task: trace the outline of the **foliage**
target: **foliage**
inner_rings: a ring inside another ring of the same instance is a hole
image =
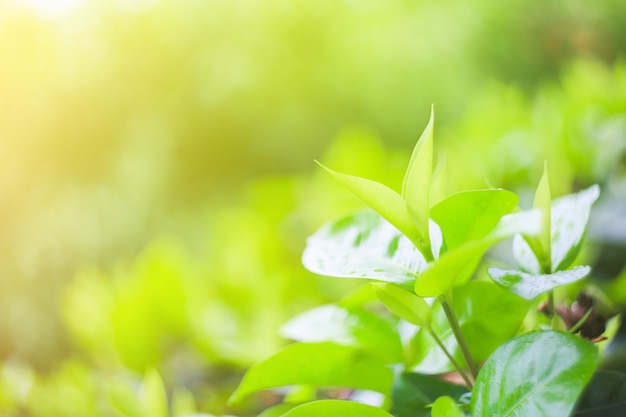
[[[304,265],[312,271],[340,278],[366,278],[372,280],[377,301],[368,296],[352,307],[340,314],[341,306],[312,310],[290,324],[288,333],[301,340],[251,367],[230,402],[236,404],[257,391],[299,385],[346,390],[352,402],[320,402],[315,391],[299,402],[305,402],[280,415],[313,415],[318,408],[328,415],[376,415],[373,408],[362,405],[353,391],[375,391],[383,396],[372,404],[399,417],[419,415],[441,416],[513,416],[571,414],[598,365],[599,349],[582,335],[574,335],[590,316],[592,308],[575,324],[565,322],[557,313],[557,306],[568,301],[555,296],[555,288],[576,282],[589,273],[589,267],[568,268],[575,261],[586,229],[590,208],[600,194],[597,186],[552,201],[547,164],[536,191],[533,209],[522,212],[515,194],[501,190],[478,190],[454,194],[430,208],[429,200],[432,164],[433,116],[416,146],[405,175],[401,194],[373,181],[325,170],[374,210],[330,222],[309,239],[303,257]],[[522,271],[488,270],[494,282],[471,279],[487,250],[502,239],[514,237],[513,253]],[[547,298],[545,312],[552,328],[542,325],[519,329],[526,315],[537,309],[540,298]],[[461,387],[438,382],[440,389],[433,396],[429,379],[448,373],[464,383],[463,396],[459,397]],[[374,311],[394,329],[395,333],[375,331],[381,326],[365,316]],[[382,355],[394,338],[403,344],[402,356]],[[403,400],[391,386],[401,386],[403,396],[422,400]],[[372,338],[361,337],[369,326]],[[405,382],[410,374],[415,375],[410,385]],[[612,397],[607,397],[606,406],[612,406]],[[430,397],[421,393],[430,389]]]

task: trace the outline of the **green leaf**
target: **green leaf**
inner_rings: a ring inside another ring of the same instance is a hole
[[[599,198],[600,191],[599,186],[595,185],[578,193],[565,196],[555,200],[552,204],[552,230],[551,234],[552,250],[552,259],[553,271],[559,271],[568,267],[573,263],[580,249],[585,232],[592,204]]]
[[[480,263],[482,257],[489,248],[499,241],[517,234],[533,235],[539,231],[539,217],[536,212],[522,212],[503,216],[494,229],[483,239],[467,243],[442,255],[438,260],[428,266],[424,272],[419,275],[415,283],[415,292],[422,297],[435,297],[446,293],[452,286],[462,284],[471,278]]]
[[[283,414],[283,417],[318,417],[322,416],[335,417],[393,417],[391,414],[379,408],[364,404],[349,401],[335,400],[319,400],[298,406]]]
[[[384,218],[413,242],[420,250],[424,245],[423,241],[427,240],[416,227],[408,210],[406,201],[397,193],[383,184],[367,179],[339,173],[319,164],[323,168],[328,172],[339,182],[345,186],[354,194],[366,204]]]
[[[230,403],[237,403],[252,393],[263,390],[291,385],[305,385],[343,387],[376,391],[389,396],[393,380],[392,371],[386,366],[384,362],[358,349],[328,342],[323,343],[295,343],[279,351],[271,357],[252,366],[245,375],[237,390],[230,398]]]
[[[590,274],[591,268],[587,266],[579,266],[569,270],[556,272],[551,274],[541,275],[530,274],[515,270],[505,270],[497,268],[489,268],[488,273],[495,282],[509,291],[529,300],[530,300],[556,287],[577,281]]]
[[[430,216],[441,228],[446,248],[452,250],[467,242],[482,239],[493,230],[503,216],[512,212],[518,204],[518,197],[513,193],[503,190],[494,189],[488,190],[467,191],[453,194],[432,207],[430,211]]]
[[[393,394],[393,404],[391,412],[398,417],[431,417],[431,408],[427,407],[435,401],[439,396],[449,396],[453,398],[458,398],[467,392],[467,388],[463,386],[452,384],[434,376],[411,373],[403,373],[398,375],[394,383]]]
[[[402,196],[406,202],[411,217],[421,237],[424,241],[425,247],[430,247],[428,240],[429,236],[429,201],[432,170],[433,148],[433,139],[434,107],[433,107],[428,125],[423,132],[412,153],[409,164],[404,177],[402,188]]]
[[[266,409],[260,414],[256,417],[281,417],[287,412],[301,404],[295,404],[281,403]]]
[[[447,396],[443,396],[438,398],[433,404],[432,409],[432,417],[464,417],[464,415],[457,406],[455,401],[451,398]]]
[[[591,343],[573,335],[552,331],[537,331],[514,338],[502,345],[487,361],[478,375],[472,397],[473,416],[478,417],[509,416],[528,417],[543,417],[566,416],[570,414],[579,395],[591,377],[597,365],[598,355],[596,347]]]
[[[527,238],[528,242],[539,261],[541,273],[548,273],[552,271],[551,260],[551,242],[550,238],[551,232],[551,194],[549,182],[548,166],[546,161],[544,165],[544,171],[536,190],[533,207],[540,211],[542,225],[540,235],[535,239],[531,238]]]
[[[426,266],[426,262],[423,256],[407,238],[379,215],[370,211],[363,211],[325,225],[307,239],[307,245],[303,254],[302,262],[306,268],[315,273],[329,276],[351,278],[368,278],[400,284],[413,281]]]
[[[119,413],[125,417],[139,417],[145,415],[143,407],[134,390],[127,384],[121,381],[113,380],[107,385],[107,396],[108,400],[111,404]]]
[[[146,417],[167,417],[169,416],[167,395],[165,389],[162,378],[157,371],[153,370],[147,373],[142,382],[140,390],[140,395],[144,408]]]
[[[565,196],[554,200],[551,205],[551,272],[560,271],[570,266],[574,261],[580,250],[585,232],[591,207],[600,195],[599,186],[595,185],[578,193]],[[532,242],[532,239],[526,239],[516,236],[513,243],[513,253],[518,265],[523,271],[535,274],[542,274],[538,259],[528,242]]]
[[[500,288],[494,283],[483,281],[470,282],[465,285],[455,288],[452,294],[452,306],[458,318],[461,330],[468,343],[472,357],[477,362],[483,361],[502,343],[514,335],[528,311],[530,304],[525,300]],[[453,367],[443,352],[435,343],[427,330],[421,328],[416,334],[411,342],[411,348],[414,358],[412,371],[430,374],[435,374],[453,371]],[[462,353],[453,334],[441,303],[437,300],[431,309],[433,317],[431,327],[434,333],[438,335],[444,345],[461,366],[465,365]]]
[[[386,283],[378,283],[373,285],[377,296],[384,305],[395,315],[404,320],[422,327],[429,327],[432,318],[430,306],[424,300],[413,293],[405,290],[394,284]]]
[[[403,350],[400,338],[393,324],[368,311],[355,309],[348,309],[335,305],[326,305],[305,312],[292,319],[281,328],[281,336],[300,342],[320,342],[329,341],[366,350],[374,355],[379,357],[387,363],[401,363],[403,359]]]
[[[598,371],[594,375],[582,394],[579,399],[572,417],[622,417],[626,415],[626,374],[620,372],[610,371]]]

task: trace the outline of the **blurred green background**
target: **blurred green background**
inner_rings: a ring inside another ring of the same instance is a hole
[[[246,410],[229,410],[225,403],[246,367],[288,342],[279,338],[278,327],[289,318],[312,306],[339,298],[359,283],[314,277],[299,265],[306,237],[324,222],[362,206],[316,168],[314,158],[340,171],[373,178],[398,188],[411,150],[435,104],[437,169],[436,199],[456,190],[493,186],[509,188],[527,198],[548,159],[553,173],[554,196],[600,182],[606,207],[618,206],[625,196],[626,114],[626,3],[615,0],[532,1],[328,0],[0,0],[0,358],[0,411],[7,416],[84,416],[155,415],[135,391],[159,392],[158,370],[170,395],[173,416],[196,411],[213,414],[254,415],[256,403]]]

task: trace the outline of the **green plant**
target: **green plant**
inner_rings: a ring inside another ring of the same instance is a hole
[[[405,174],[400,194],[377,182],[325,169],[371,208],[327,224],[309,238],[303,257],[304,266],[313,272],[334,277],[371,279],[374,285],[365,286],[335,304],[323,306],[300,315],[285,325],[282,333],[296,342],[250,368],[230,401],[236,404],[257,391],[287,386],[283,402],[263,412],[262,416],[451,416],[541,416],[592,415],[599,405],[606,415],[620,406],[618,399],[597,400],[592,394],[598,389],[597,375],[583,394],[600,361],[599,349],[591,340],[601,335],[584,328],[594,313],[593,297],[581,290],[578,303],[568,307],[572,291],[578,289],[591,268],[584,266],[573,267],[581,248],[591,207],[600,194],[598,185],[552,201],[547,164],[536,191],[532,210],[520,210],[517,195],[502,188],[459,192],[431,205],[430,194],[433,153],[433,113],[429,123],[415,147]],[[490,278],[476,272],[486,253],[499,242],[513,237],[512,252],[519,269],[487,268]]]

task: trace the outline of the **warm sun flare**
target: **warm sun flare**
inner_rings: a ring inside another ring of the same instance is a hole
[[[79,6],[84,0],[23,0],[24,4],[36,11],[36,13],[44,17],[56,17],[70,12]]]

